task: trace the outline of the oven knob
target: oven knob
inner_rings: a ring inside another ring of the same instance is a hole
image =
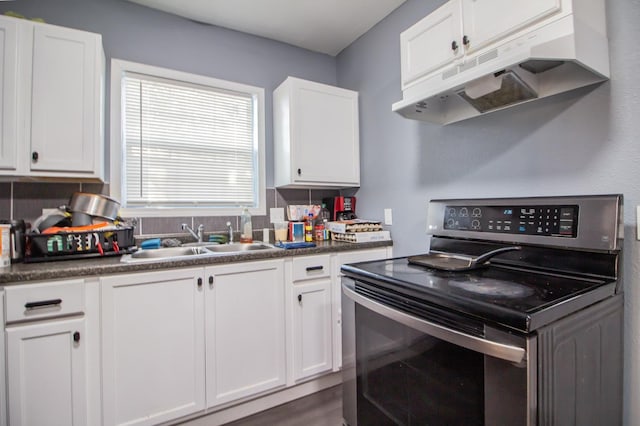
[[[448,212],[448,215],[454,217],[456,216],[456,210],[454,208],[450,208]]]
[[[468,217],[468,209],[465,207],[464,207],[460,209],[460,216],[463,217]]]
[[[453,228],[455,224],[454,220],[450,218],[450,219],[447,220],[447,227],[449,228]]]
[[[480,221],[478,220],[473,220],[471,224],[472,229],[477,230],[481,229],[480,228]]]
[[[482,217],[481,209],[479,208],[474,208],[472,212],[472,217]]]

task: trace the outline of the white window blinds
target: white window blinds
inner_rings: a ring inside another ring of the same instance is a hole
[[[123,131],[124,141],[122,173],[122,189],[127,193],[122,195],[127,207],[209,207],[256,206],[258,198],[257,118],[255,97],[250,93],[243,93],[127,72],[123,79]]]

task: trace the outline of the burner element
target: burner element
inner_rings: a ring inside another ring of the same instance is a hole
[[[447,281],[451,287],[458,288],[465,291],[485,296],[508,298],[522,298],[527,297],[533,294],[534,290],[526,286],[516,283],[488,278],[478,278],[466,276],[464,280],[458,280],[454,279]]]

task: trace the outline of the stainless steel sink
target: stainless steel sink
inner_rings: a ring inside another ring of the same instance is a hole
[[[205,246],[206,249],[211,251],[215,253],[235,253],[251,251],[271,249],[277,249],[273,245],[260,242],[253,243],[241,243],[219,244],[209,245]]]
[[[163,248],[147,250],[141,250],[131,254],[131,258],[136,259],[158,259],[191,256],[197,256],[211,253],[203,247],[169,247],[167,248]]]
[[[223,244],[201,243],[192,243],[178,247],[173,247],[143,250],[122,257],[121,261],[127,263],[143,261],[167,261],[209,256],[237,254],[269,249],[280,250],[280,249],[270,244],[258,242],[252,243],[239,243]]]

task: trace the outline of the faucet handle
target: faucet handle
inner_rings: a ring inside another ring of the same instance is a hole
[[[188,224],[184,223],[181,224],[181,229],[184,230],[186,230],[188,228]]]

